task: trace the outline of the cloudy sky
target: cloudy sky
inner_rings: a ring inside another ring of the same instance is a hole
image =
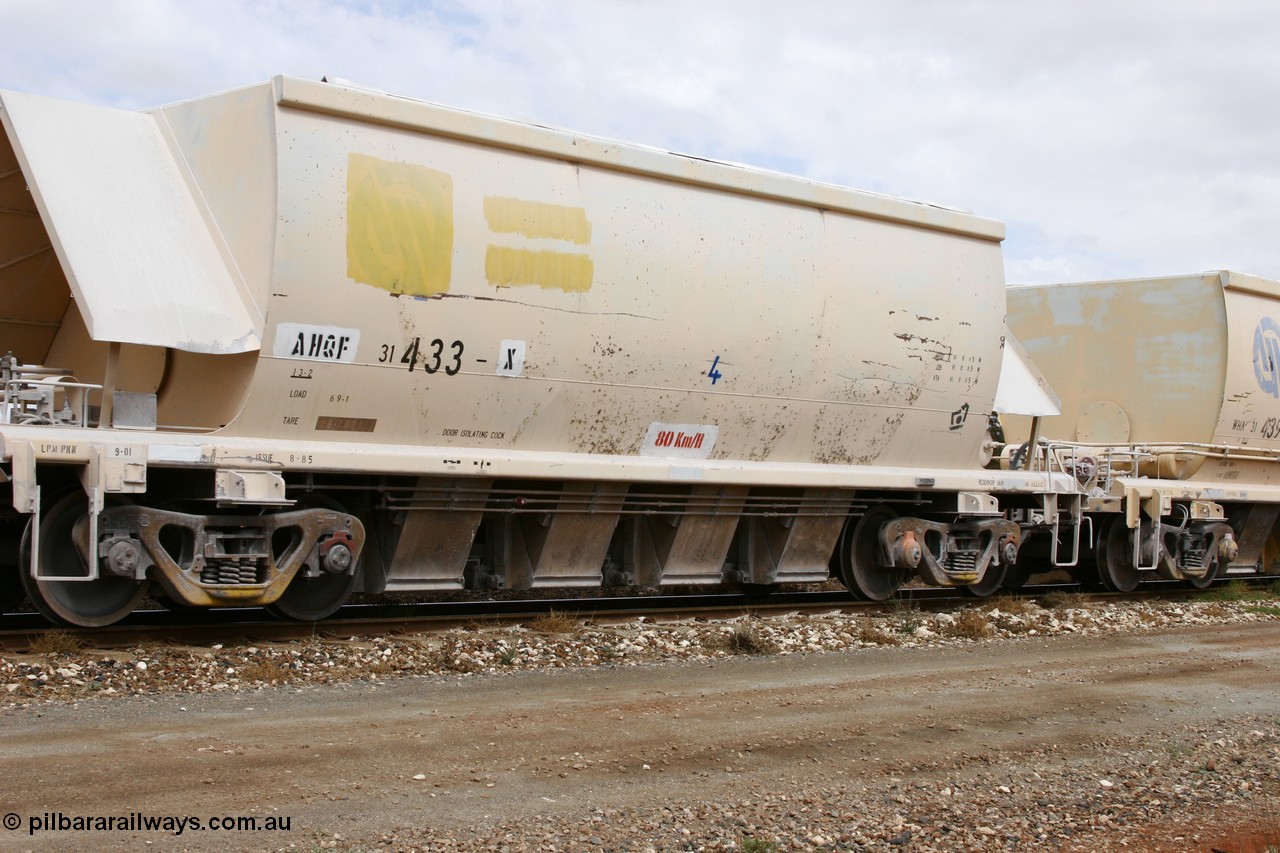
[[[1280,279],[1280,4],[1272,0],[789,0],[389,0],[382,2],[311,0],[0,0],[0,87],[128,108],[152,106],[264,80],[277,73],[337,77],[404,95],[709,157],[779,169],[815,179],[963,208],[1008,223],[1005,257],[1009,282],[1039,282],[1172,274],[1227,268]]]

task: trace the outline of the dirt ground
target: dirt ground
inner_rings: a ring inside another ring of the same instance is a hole
[[[1280,622],[1168,631],[1143,636],[1034,638],[941,649],[888,648],[786,657],[738,657],[711,663],[419,679],[331,687],[265,689],[251,693],[118,698],[15,708],[0,716],[0,811],[19,828],[0,830],[0,851],[374,849],[457,849],[695,850],[703,806],[785,800],[788,792],[855,791],[869,805],[915,785],[918,791],[997,770],[1009,779],[1032,780],[1054,768],[1095,768],[1094,777],[1119,772],[1118,743],[1162,749],[1190,728],[1239,719],[1280,720]],[[1216,808],[1214,802],[1192,801],[1127,849],[1266,849],[1221,839],[1261,816],[1256,807]],[[173,832],[141,829],[30,831],[33,819],[49,822],[135,815],[289,819],[289,829]],[[851,814],[875,817],[875,809],[834,802],[813,825],[834,839]],[[768,834],[767,813],[741,818],[741,837]],[[658,810],[688,815],[665,830],[639,818]],[[553,828],[617,824],[633,825],[559,836]],[[521,826],[537,827],[537,839],[501,846]],[[996,837],[989,849],[1028,849]]]

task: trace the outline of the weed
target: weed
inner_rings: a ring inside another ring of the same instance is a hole
[[[1222,618],[1230,615],[1232,612],[1231,608],[1227,607],[1223,604],[1218,602],[1212,602],[1204,607],[1201,612],[1204,616],[1212,618]]]
[[[1092,603],[1088,594],[1079,592],[1069,592],[1061,590],[1054,590],[1040,597],[1038,601],[1041,606],[1050,610],[1079,609],[1087,609]]]
[[[777,843],[768,839],[744,836],[741,841],[741,848],[744,853],[780,853],[781,849]]]
[[[265,684],[282,683],[288,680],[289,671],[274,661],[267,660],[248,663],[238,668],[237,673],[241,681],[250,682],[260,682]]]
[[[707,644],[711,648],[737,654],[772,654],[778,652],[778,646],[767,635],[756,620],[749,618],[741,622],[736,623],[728,634],[716,634],[708,638]]]
[[[988,609],[997,609],[1002,613],[1022,616],[1031,614],[1037,611],[1038,607],[1030,599],[1018,597],[1006,593],[989,600]]]
[[[1250,605],[1244,609],[1248,612],[1275,617],[1280,617],[1280,606],[1268,605]]]
[[[562,612],[553,609],[535,618],[528,623],[528,628],[536,632],[552,634],[563,634],[575,632],[579,626],[578,620],[574,617]]]
[[[483,665],[468,654],[446,646],[435,650],[428,656],[428,663],[431,668],[447,672],[468,673],[480,672],[484,669]]]
[[[517,661],[519,656],[517,649],[509,648],[502,651],[499,656],[500,663],[504,666],[511,666]]]
[[[896,624],[896,630],[902,634],[911,634],[923,624],[923,616],[917,605],[913,602],[902,599],[896,598],[890,601],[890,605]]]
[[[30,651],[35,654],[50,656],[70,654],[78,650],[81,644],[78,638],[72,633],[61,630],[53,630],[41,634],[35,637],[30,644]]]
[[[872,619],[867,618],[860,621],[858,628],[857,636],[860,641],[878,645],[897,645],[902,641],[896,636],[886,631]]]
[[[994,630],[988,619],[987,615],[977,610],[968,609],[959,613],[953,622],[945,627],[943,632],[946,636],[969,639],[978,639],[989,637]]]
[[[379,656],[376,660],[364,666],[363,672],[367,674],[380,675],[384,675],[392,673],[396,670],[396,664],[389,658]]]

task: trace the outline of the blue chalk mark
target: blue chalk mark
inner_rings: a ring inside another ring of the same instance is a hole
[[[716,369],[719,362],[720,356],[716,355],[710,370],[707,375],[710,378],[713,385],[722,377],[722,374]]]

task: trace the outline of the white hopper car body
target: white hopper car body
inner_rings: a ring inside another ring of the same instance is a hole
[[[914,571],[930,582],[992,590],[1016,561],[1024,534],[1046,531],[1053,564],[1076,565],[1091,545],[1081,520],[1092,507],[1076,473],[1035,452],[1020,466],[990,464],[994,409],[1040,416],[1056,412],[1054,395],[1006,332],[1001,224],[957,211],[441,107],[349,86],[279,76],[267,83],[136,114],[0,92],[0,333],[4,483],[12,508],[0,526],[0,598],[26,595],[49,618],[85,627],[119,620],[152,591],[183,606],[267,605],[292,618],[320,619],[356,592],[508,587],[810,582],[837,576],[862,597],[886,598]]]

